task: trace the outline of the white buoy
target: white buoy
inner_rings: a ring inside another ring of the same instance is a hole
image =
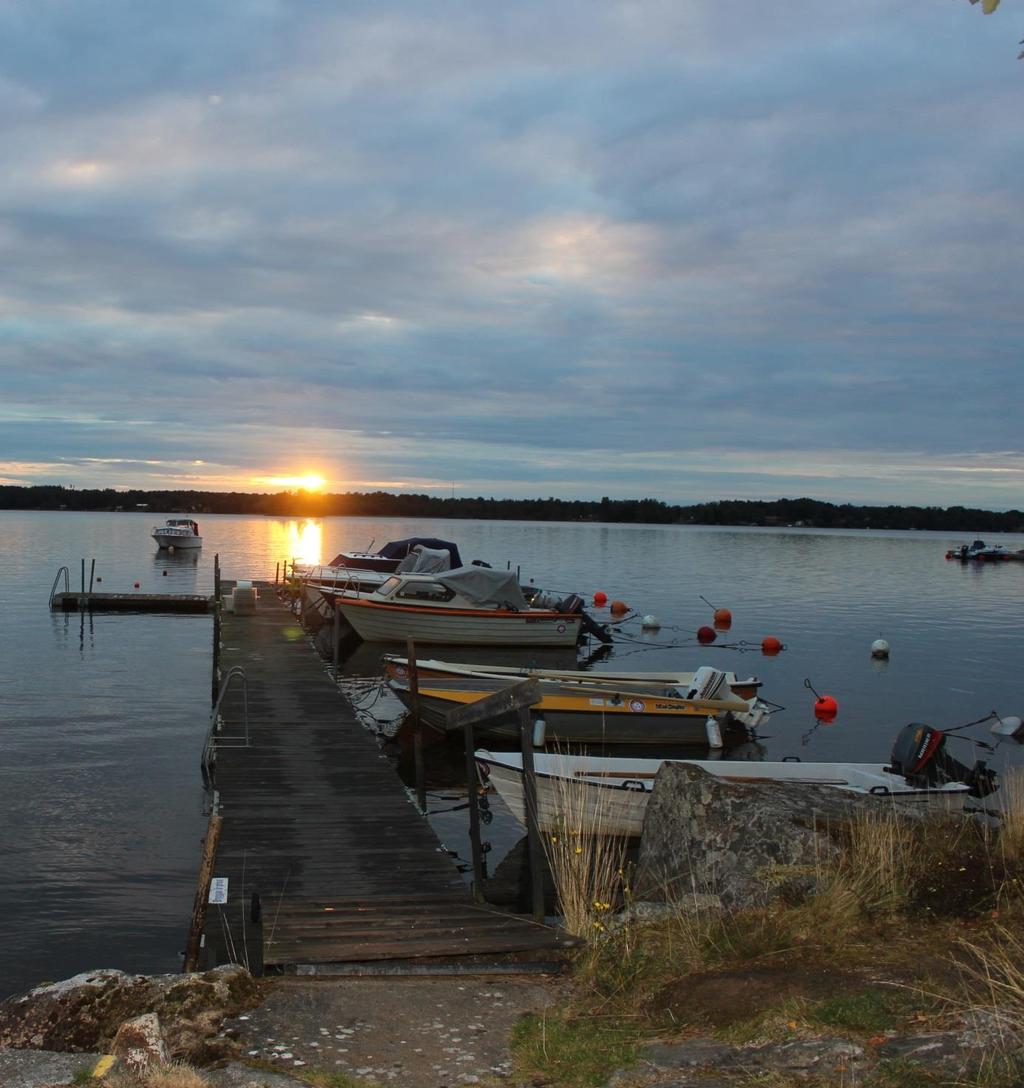
[[[1024,730],[1024,721],[1018,716],[998,717],[991,727],[991,732],[997,735],[1018,738]]]
[[[888,658],[890,651],[890,645],[885,639],[877,639],[871,645],[871,656],[874,658]]]
[[[656,616],[648,614],[642,618],[642,628],[647,629],[660,629],[661,625],[660,621]]]
[[[719,749],[723,747],[723,743],[721,731],[719,723],[715,717],[709,716],[706,720],[706,733],[709,747],[713,749]]]

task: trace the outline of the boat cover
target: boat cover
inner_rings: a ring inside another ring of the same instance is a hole
[[[456,545],[450,542],[435,538],[409,538],[388,543],[376,553],[384,558],[399,559],[405,558],[415,546],[422,546],[426,548],[445,550],[450,554],[451,568],[458,568],[463,564]]]
[[[469,565],[439,574],[437,580],[479,606],[490,606],[505,607],[520,611],[527,610],[529,606],[518,583],[515,572]]]
[[[452,566],[450,552],[445,549],[435,549],[426,547],[418,543],[405,558],[401,560],[395,571],[399,573],[435,573],[449,570]]]

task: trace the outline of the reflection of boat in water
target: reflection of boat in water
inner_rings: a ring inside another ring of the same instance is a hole
[[[768,706],[756,696],[759,680],[738,681],[734,674],[706,667],[678,676],[674,683],[614,679],[605,680],[602,673],[551,673],[545,678],[535,669],[529,674],[540,682],[541,700],[530,709],[544,720],[546,741],[562,741],[571,743],[664,745],[707,742],[719,729],[752,731],[768,714]],[[438,729],[447,730],[447,713],[459,706],[475,702],[510,686],[515,678],[478,673],[474,675],[420,676],[417,683],[417,700],[422,721]],[[481,736],[512,738],[519,735],[518,717],[510,714],[479,725],[476,729]],[[408,680],[392,675],[388,684],[408,707],[412,702]]]
[[[980,764],[969,770],[944,752],[945,733],[917,724],[905,727],[895,742],[890,764],[850,763],[819,763],[792,761],[634,759],[538,752],[533,754],[540,829],[556,831],[567,810],[598,833],[636,836],[641,833],[646,808],[658,771],[667,762],[686,762],[719,778],[736,783],[788,783],[796,785],[826,786],[887,801],[899,806],[929,806],[941,811],[960,811],[968,797],[982,797],[996,789],[995,775]],[[520,823],[525,823],[522,754],[481,750],[474,752],[482,782],[493,786]]]
[[[435,574],[395,573],[376,590],[368,593],[317,583],[315,589],[340,611],[362,640],[380,642],[414,640],[428,643],[535,646],[573,646],[577,643],[583,619],[582,601],[575,595],[550,608],[532,607],[525,597],[514,573],[471,565]]]
[[[202,543],[198,525],[193,519],[168,519],[164,526],[154,527],[151,535],[161,549],[201,549]]]
[[[965,544],[946,552],[946,558],[963,562],[975,561],[981,562],[1024,561],[1024,550],[1012,551],[998,544],[991,545],[980,539],[976,539],[969,545]]]

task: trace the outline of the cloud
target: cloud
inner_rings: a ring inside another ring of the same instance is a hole
[[[480,494],[653,495],[672,501],[807,492],[829,499],[1016,505],[1019,399],[1022,139],[1016,122],[1019,72],[1005,19],[976,19],[969,5],[866,3],[840,12],[801,0],[789,6],[635,3],[377,5],[365,7],[232,0],[220,6],[189,2],[158,14],[124,3],[0,5],[0,133],[9,167],[0,178],[0,457],[20,480],[210,486],[316,471],[333,483],[458,480]]]

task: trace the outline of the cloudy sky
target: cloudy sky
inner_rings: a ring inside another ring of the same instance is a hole
[[[1022,9],[1007,2],[991,17],[965,0],[786,0],[736,0],[333,2],[286,0],[0,0],[0,482],[278,491],[282,481],[314,473],[330,491],[389,489],[496,496],[655,497],[671,502],[806,495],[837,501],[1024,507],[1024,166]]]

